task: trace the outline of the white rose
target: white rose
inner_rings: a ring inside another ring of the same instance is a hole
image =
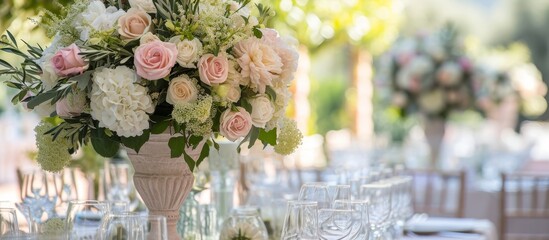
[[[173,105],[191,102],[196,100],[198,95],[198,91],[196,86],[194,82],[186,75],[182,75],[169,81],[170,83],[168,90],[166,101]]]
[[[274,112],[274,107],[268,97],[261,95],[250,99],[250,101],[249,101],[252,107],[251,116],[253,125],[260,128],[264,128],[267,122],[268,122],[272,119]]]
[[[56,85],[59,78],[56,73],[52,62],[51,60],[51,56],[45,58],[45,62],[42,65],[42,71],[41,78],[43,85],[44,90],[50,90]]]
[[[140,39],[140,45],[141,45],[155,41],[160,41],[160,39],[155,35],[150,32],[146,32]]]
[[[202,51],[202,44],[199,40],[195,38],[192,40],[186,40],[188,39],[181,40],[181,36],[175,36],[170,39],[169,42],[176,44],[177,50],[178,50],[177,61],[180,66],[187,68],[196,68],[195,63],[199,60],[200,54]]]
[[[137,8],[147,12],[148,13],[156,13],[157,11],[155,6],[152,0],[129,0],[129,3],[132,8]]]

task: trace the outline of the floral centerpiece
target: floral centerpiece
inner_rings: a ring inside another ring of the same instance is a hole
[[[419,34],[413,37],[399,39],[381,59],[378,73],[376,77],[381,88],[379,92],[389,99],[393,106],[399,109],[404,116],[414,113],[419,113],[429,117],[446,119],[453,110],[465,109],[473,105],[474,90],[471,77],[474,71],[471,60],[464,54],[462,46],[458,40],[456,32],[451,28],[446,28],[431,35]]]
[[[289,86],[297,66],[298,55],[291,39],[281,37],[275,30],[262,27],[265,20],[274,14],[268,7],[258,4],[251,8],[250,0],[137,0],[121,1],[77,0],[71,6],[63,7],[61,16],[47,14],[43,24],[53,41],[47,49],[25,43],[28,52],[24,51],[10,32],[3,36],[0,44],[1,50],[20,56],[24,60],[19,67],[0,59],[0,74],[9,74],[13,77],[5,83],[19,91],[13,99],[14,103],[22,103],[45,118],[37,128],[38,161],[45,170],[58,171],[68,164],[70,155],[83,145],[91,143],[98,153],[106,157],[114,156],[121,145],[138,152],[151,136],[169,131],[171,135],[168,143],[172,157],[183,157],[191,170],[198,166],[209,153],[209,147],[216,147],[215,137],[222,136],[232,141],[245,139],[251,147],[258,139],[265,145],[272,145],[279,154],[288,154],[294,151],[300,143],[302,136],[293,121],[285,118],[285,110],[290,98]]]
[[[432,34],[419,34],[413,37],[404,37],[396,41],[392,47],[381,59],[376,77],[381,98],[386,100],[399,114],[403,118],[417,113],[425,119],[425,134],[431,147],[432,167],[435,164],[444,133],[445,123],[450,114],[454,111],[467,109],[474,106],[475,91],[472,77],[474,72],[472,61],[465,55],[463,47],[454,28],[450,26]]]

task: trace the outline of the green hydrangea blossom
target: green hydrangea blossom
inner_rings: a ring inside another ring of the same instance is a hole
[[[53,124],[43,121],[35,128],[37,146],[38,148],[37,161],[41,166],[41,168],[47,171],[53,172],[57,172],[61,171],[64,167],[68,165],[71,159],[71,156],[67,150],[71,147],[71,143],[67,139],[62,136],[58,136],[54,141],[53,138],[50,134],[44,134],[55,126]]]
[[[288,155],[294,152],[302,142],[303,135],[302,134],[297,127],[297,123],[293,120],[287,118],[283,118],[282,123],[279,128],[278,141],[274,148],[275,152],[284,155]]]

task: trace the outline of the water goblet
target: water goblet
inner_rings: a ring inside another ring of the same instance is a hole
[[[286,213],[282,230],[281,239],[286,240],[318,240],[318,234],[317,223],[318,219],[317,210],[318,205],[317,202],[311,201],[288,201]]]
[[[368,184],[361,186],[361,191],[363,195],[362,199],[368,201],[368,217],[370,229],[372,233],[371,236],[374,239],[378,239],[383,237],[384,232],[390,224],[391,216],[391,185],[386,183],[377,183],[375,184]]]
[[[70,239],[76,239],[80,240],[89,239],[94,239],[98,230],[105,219],[104,218],[110,213],[110,206],[108,202],[92,200],[86,200],[84,201],[71,201],[70,200],[66,217],[66,223],[67,229],[70,233]]]
[[[48,219],[56,216],[54,209],[58,203],[58,194],[55,182],[55,175],[53,174],[37,170],[23,174],[23,181],[21,187],[21,198],[22,202],[18,205],[20,209],[29,207],[29,211],[24,210],[23,213],[29,212],[29,217],[31,221],[37,224],[41,224]]]
[[[319,238],[325,240],[356,239],[356,236],[351,236],[352,232],[353,220],[353,210],[349,209],[318,209],[318,230]]]
[[[143,215],[136,213],[120,213],[118,214],[110,214],[103,222],[97,234],[99,239],[135,240],[145,240],[149,239],[160,240],[167,240],[167,230],[166,219],[164,216],[148,215]]]
[[[328,191],[328,183],[318,182],[312,183],[306,183],[302,185],[299,195],[298,200],[303,201],[314,201],[318,203],[318,208],[329,208],[331,204],[331,200]]]
[[[336,200],[334,203],[334,209],[345,209],[352,210],[352,217],[353,223],[351,231],[348,239],[366,239],[369,233],[368,208],[368,202],[361,200]]]
[[[7,239],[20,235],[18,222],[17,219],[16,210],[13,208],[0,208],[0,239],[8,238]]]

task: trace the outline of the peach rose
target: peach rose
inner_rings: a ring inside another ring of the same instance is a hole
[[[200,80],[208,85],[224,83],[227,80],[229,68],[228,64],[228,60],[225,54],[219,54],[217,57],[212,54],[205,54],[198,60],[198,65]]]
[[[252,127],[252,120],[250,115],[245,109],[241,107],[237,107],[238,111],[233,113],[230,108],[223,112],[220,119],[221,120],[220,129],[220,133],[229,140],[234,141],[241,137],[246,136],[250,131]]]
[[[122,16],[118,19],[118,32],[121,36],[122,39],[127,40],[133,40],[138,39],[150,30],[151,22],[151,16],[146,12],[142,10],[135,8],[130,8],[126,14]]]
[[[168,76],[172,67],[176,64],[177,50],[175,44],[161,41],[154,41],[139,46],[135,51],[134,58],[134,64],[138,75],[149,80],[157,80]]]
[[[73,43],[68,47],[60,49],[52,58],[51,61],[53,65],[55,73],[59,76],[65,77],[70,75],[81,74],[88,68],[88,64],[85,63],[82,56],[78,54],[82,51]]]
[[[168,89],[166,101],[173,105],[181,103],[187,103],[196,100],[198,95],[198,91],[195,85],[187,75],[182,75],[178,77],[171,80]]]

